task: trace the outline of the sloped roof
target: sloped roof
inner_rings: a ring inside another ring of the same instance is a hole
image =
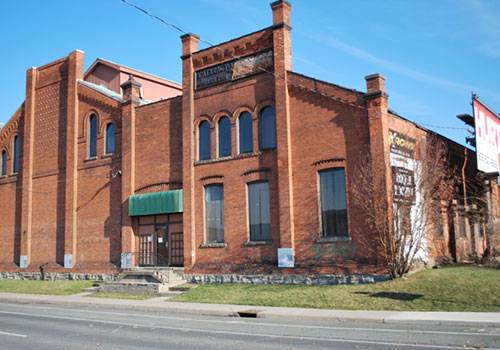
[[[104,65],[110,67],[126,74],[131,74],[135,77],[137,77],[155,82],[182,91],[182,85],[178,83],[150,74],[119,64],[103,59],[97,58],[95,62],[90,66],[84,74],[84,79],[85,81],[88,77],[98,65]]]
[[[119,102],[123,102],[123,95],[109,89],[103,85],[99,85],[82,80],[78,79],[77,82],[92,89],[102,94]],[[153,102],[153,101],[146,100],[144,99],[140,99],[140,105],[147,104]]]

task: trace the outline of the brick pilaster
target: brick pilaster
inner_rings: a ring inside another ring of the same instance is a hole
[[[285,248],[294,248],[294,211],[293,192],[292,169],[291,120],[287,80],[287,73],[291,68],[291,60],[290,15],[291,5],[286,1],[281,0],[270,4],[273,11],[273,45],[274,57],[275,91],[276,127],[277,135],[277,153],[279,193],[279,206],[280,247]]]
[[[33,205],[32,201],[33,193],[33,161],[35,106],[35,91],[37,71],[34,67],[27,71],[25,111],[24,120],[24,127],[22,131],[18,136],[20,139],[20,147],[19,151],[20,155],[19,172],[18,176],[21,177],[22,197],[21,228],[21,240],[20,249],[21,261],[26,256],[26,266],[30,265],[31,255],[32,216],[32,211]]]
[[[392,178],[389,153],[390,152],[389,135],[389,131],[387,123],[388,105],[388,96],[385,91],[385,77],[380,74],[374,74],[365,77],[367,88],[367,92],[365,98],[368,109],[371,166],[372,170],[374,187],[376,192],[374,196],[386,196],[382,204],[387,208],[388,222],[392,222]]]
[[[199,37],[193,34],[189,34],[181,36],[182,44],[183,89],[182,104],[182,110],[183,170],[183,220],[184,242],[184,267],[191,268],[196,261],[195,236],[195,195],[194,186],[195,182],[194,175],[194,162],[196,158],[196,148],[194,124],[194,71],[193,66],[192,53],[198,50]]]
[[[132,218],[129,216],[128,211],[129,206],[128,201],[130,196],[134,195],[135,185],[135,150],[136,144],[135,139],[136,133],[135,126],[136,111],[135,109],[139,102],[141,84],[135,81],[131,75],[128,80],[120,86],[123,91],[122,114],[122,184],[121,188],[122,198],[122,226],[121,230],[122,236],[122,253],[136,253],[136,238],[134,234]],[[132,265],[134,265],[134,259],[132,259]]]
[[[66,172],[65,176],[66,180],[65,185],[65,218],[64,241],[65,268],[72,268],[76,262],[77,236],[77,215],[78,181],[77,165],[78,159],[78,132],[79,128],[78,121],[78,103],[77,88],[78,86],[77,79],[83,79],[84,63],[84,52],[77,50],[69,55],[68,85],[67,102],[66,139]]]

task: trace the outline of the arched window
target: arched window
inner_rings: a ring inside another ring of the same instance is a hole
[[[115,128],[113,123],[109,123],[106,127],[106,154],[110,154],[115,153]]]
[[[89,145],[88,152],[89,152],[88,156],[93,157],[97,156],[97,129],[98,119],[96,115],[92,114],[89,119],[89,139],[88,137]]]
[[[239,118],[239,153],[247,153],[253,151],[253,138],[252,119],[252,115],[248,112],[243,112]]]
[[[219,120],[218,127],[219,152],[218,156],[220,157],[227,156],[231,156],[231,126],[229,118],[223,117]]]
[[[265,107],[261,112],[259,120],[260,144],[260,150],[272,149],[276,149],[276,127],[275,112],[272,107]]]
[[[199,159],[202,160],[206,159],[210,159],[211,153],[210,127],[210,126],[209,122],[205,121],[204,121],[200,123],[199,128]]]
[[[12,172],[14,173],[18,173],[19,171],[19,146],[20,142],[19,140],[19,136],[15,136],[14,138],[13,145],[13,163]]]
[[[7,154],[5,150],[3,152],[2,150],[1,165],[1,176],[5,176],[6,175],[7,165]]]

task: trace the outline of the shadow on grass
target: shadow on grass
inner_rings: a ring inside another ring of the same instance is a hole
[[[355,294],[362,294],[377,298],[384,298],[396,300],[412,301],[423,297],[425,295],[417,294],[404,293],[396,292],[380,292],[376,293],[362,292],[355,292]]]

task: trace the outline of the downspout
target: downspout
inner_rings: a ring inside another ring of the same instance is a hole
[[[465,169],[467,164],[468,156],[467,148],[464,148],[464,163],[462,169],[463,190],[464,194],[464,206],[467,211],[467,199],[466,180]]]
[[[464,194],[464,204],[465,214],[469,213],[468,212],[467,194],[466,183],[466,178],[465,171],[468,159],[468,152],[467,148],[464,148],[464,163],[462,169],[463,192]],[[459,231],[458,233],[460,238],[461,233],[459,227]],[[465,227],[464,228],[464,235],[465,233],[466,227]],[[464,217],[464,226],[465,226],[465,219]],[[457,240],[455,240],[455,244],[457,244]],[[456,251],[458,251],[457,248]]]

